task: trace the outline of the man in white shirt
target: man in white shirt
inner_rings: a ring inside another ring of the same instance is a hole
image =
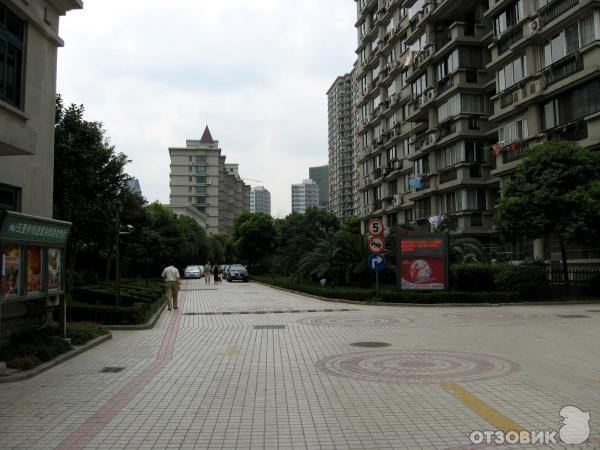
[[[180,275],[178,269],[171,264],[164,269],[161,276],[165,282],[165,291],[168,303],[168,310],[171,310],[174,306],[174,309],[178,309],[178,305],[177,301],[178,293],[180,282]]]

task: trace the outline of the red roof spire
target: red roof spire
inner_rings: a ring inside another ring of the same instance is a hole
[[[215,141],[213,139],[209,129],[207,125],[200,141],[200,143],[205,144],[213,144]]]

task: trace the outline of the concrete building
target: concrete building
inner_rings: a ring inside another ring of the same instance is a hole
[[[4,344],[10,335],[31,327],[41,327],[48,323],[52,311],[58,307],[60,335],[64,336],[65,328],[64,275],[66,255],[66,245],[70,224],[53,220],[54,144],[57,50],[64,43],[58,35],[60,18],[70,10],[83,8],[81,0],[32,0],[28,1],[0,0],[0,229],[0,345]]]
[[[315,181],[319,187],[319,207],[328,211],[330,206],[329,199],[329,165],[322,165],[324,166],[309,167],[309,179]]]
[[[54,134],[57,56],[57,48],[64,45],[58,34],[60,16],[64,16],[70,10],[83,8],[82,0],[36,0],[32,1],[0,0],[0,209],[7,209],[46,218],[52,218],[53,202]]]
[[[319,185],[314,181],[309,179],[297,184],[292,184],[291,190],[292,212],[303,213],[310,207],[319,207]]]
[[[210,234],[220,232],[229,232],[232,228],[235,217],[248,210],[250,187],[246,185],[239,176],[237,164],[225,164],[226,157],[219,146],[218,142],[213,139],[207,126],[200,140],[186,140],[186,147],[170,147],[169,151],[171,163],[170,184],[170,203],[168,207],[178,214],[183,214],[193,218]]]
[[[327,92],[328,102],[328,146],[329,168],[329,196],[330,210],[338,217],[343,219],[354,214],[354,170],[355,164],[353,146],[353,108],[354,98],[352,89],[353,81],[353,74],[338,77]]]
[[[515,170],[524,148],[547,139],[566,139],[578,141],[581,145],[596,148],[600,143],[599,92],[600,29],[599,3],[592,0],[500,0],[493,2],[478,0],[428,2],[424,0],[357,0],[358,55],[357,74],[357,129],[359,180],[359,214],[365,221],[372,217],[383,218],[387,226],[413,223],[426,225],[437,216],[452,216],[456,222],[456,233],[477,237],[490,246],[498,237],[492,228],[492,214],[502,181]]]
[[[269,191],[262,186],[257,186],[252,188],[250,192],[250,212],[255,213],[263,213],[271,215],[271,196]]]

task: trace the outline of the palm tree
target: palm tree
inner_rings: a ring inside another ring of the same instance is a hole
[[[460,238],[451,241],[450,246],[450,252],[452,261],[458,263],[481,263],[489,260],[489,256],[488,254],[479,240],[475,238]]]

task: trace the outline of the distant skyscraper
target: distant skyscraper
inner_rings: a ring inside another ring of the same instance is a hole
[[[328,110],[329,190],[329,208],[338,218],[345,218],[354,214],[354,166],[353,143],[353,116],[352,73],[337,78],[327,93],[328,99]]]
[[[190,216],[204,227],[208,233],[227,232],[231,231],[234,219],[243,212],[248,211],[249,203],[250,187],[245,184],[239,176],[237,164],[226,164],[218,143],[212,137],[207,126],[200,140],[186,140],[186,147],[179,147],[169,148],[171,163],[170,186],[171,191],[169,207],[177,214]]]
[[[309,178],[317,183],[319,187],[319,206],[324,209],[329,210],[329,165],[322,165],[324,166],[310,167],[309,170]]]
[[[262,186],[257,186],[252,188],[250,192],[250,212],[255,213],[259,213],[259,212],[271,215],[271,196],[269,191]]]
[[[142,196],[142,193],[139,181],[137,178],[133,178],[128,181],[127,185],[129,190],[133,193]]]
[[[291,194],[292,192],[292,212],[304,213],[308,207],[319,207],[319,186],[314,180],[303,180],[303,182],[299,184],[292,184]]]

